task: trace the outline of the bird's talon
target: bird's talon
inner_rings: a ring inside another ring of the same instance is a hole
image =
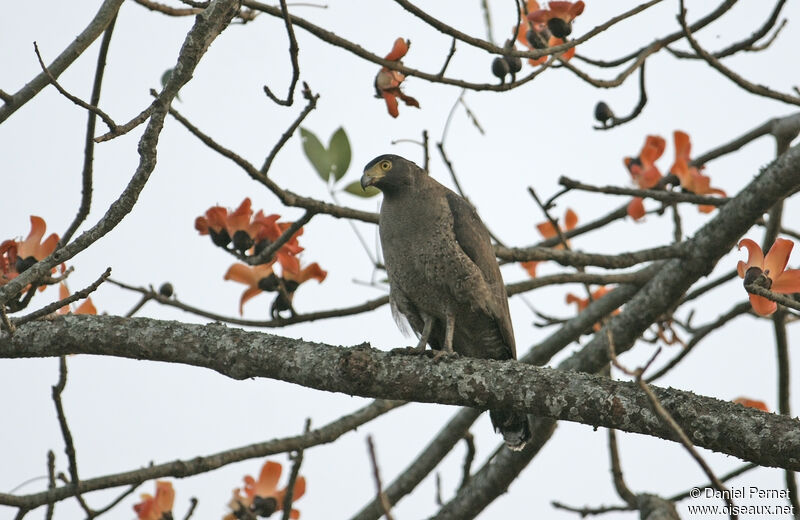
[[[411,346],[406,347],[400,347],[391,349],[390,353],[397,355],[425,355],[427,350]]]
[[[460,356],[459,354],[453,351],[440,350],[435,353],[432,360],[436,363],[440,362],[445,359],[454,359]]]

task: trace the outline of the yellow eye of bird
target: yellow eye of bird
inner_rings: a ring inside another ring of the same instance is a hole
[[[383,161],[381,164],[381,168],[386,171],[390,170],[392,166],[390,162],[388,161]]]

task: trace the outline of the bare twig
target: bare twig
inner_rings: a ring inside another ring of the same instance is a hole
[[[198,499],[195,497],[191,497],[190,502],[190,506],[183,520],[189,520],[192,516],[198,504]]]
[[[463,488],[470,481],[472,463],[473,463],[476,452],[473,435],[467,431],[463,438],[465,442],[467,451],[466,452],[462,466],[462,480],[459,489]]]
[[[177,308],[216,321],[247,326],[272,328],[299,323],[351,315],[370,311],[389,303],[389,296],[383,296],[354,306],[296,315],[291,317],[269,320],[248,320],[220,315],[186,304],[175,298],[166,297],[151,289],[137,287],[115,280],[109,280],[109,282],[122,288],[140,293],[161,304]]]
[[[299,475],[299,471],[303,461],[304,451],[303,449],[298,449],[291,457],[293,464],[286,490],[282,506],[283,511],[282,520],[290,520],[292,505],[294,498],[294,488]],[[304,434],[308,434],[311,427],[311,419],[307,418],[305,423]]]
[[[267,85],[263,87],[264,91],[269,98],[278,104],[284,106],[291,106],[293,102],[294,91],[299,77],[299,66],[298,59],[299,49],[289,15],[286,0],[280,0],[281,12],[284,20],[290,43],[289,51],[292,68],[292,77],[286,100],[282,100],[274,95]]]
[[[776,38],[786,23],[785,18],[769,39],[760,45],[755,45],[757,41],[764,37],[775,24],[785,3],[786,0],[778,0],[770,15],[763,25],[746,39],[740,41],[730,45],[724,49],[711,54],[714,58],[721,59],[735,54],[740,51],[758,51],[766,49]],[[702,57],[691,53],[675,50],[667,46],[666,48],[670,53],[679,58],[688,59],[703,59]]]
[[[704,205],[721,206],[727,203],[730,199],[726,197],[716,197],[686,193],[652,189],[642,189],[626,188],[611,186],[600,187],[582,183],[563,176],[559,178],[559,184],[566,187],[583,191],[616,195],[627,195],[638,197],[649,198],[667,203],[685,202],[700,205]]]
[[[68,466],[70,477],[70,486],[74,491],[74,495],[90,519],[94,517],[95,513],[84,500],[80,491],[80,482],[77,465],[76,454],[73,438],[67,422],[61,397],[67,381],[67,370],[66,357],[62,356],[59,359],[59,370],[60,376],[57,384],[52,387],[52,398],[56,408],[58,420],[65,446],[65,450],[68,460]]]
[[[749,293],[758,295],[785,306],[796,310],[800,310],[800,302],[789,296],[773,292],[764,288],[753,284],[745,285],[745,290]]]
[[[594,508],[588,507],[577,508],[577,507],[567,505],[557,501],[552,501],[551,504],[554,508],[576,513],[583,517],[603,514],[611,512],[628,511],[634,510],[634,508],[626,505],[610,506],[602,506]]]
[[[753,83],[731,70],[724,65],[717,59],[700,46],[698,42],[693,38],[692,31],[686,21],[686,11],[683,0],[680,0],[680,10],[677,18],[685,34],[687,40],[698,55],[699,55],[712,67],[743,89],[753,94],[774,99],[795,105],[800,105],[800,97],[791,95],[776,91],[768,87]]]
[[[725,482],[750,470],[758,468],[759,466],[752,463],[748,463],[718,478],[720,481]],[[692,491],[698,488],[702,489],[713,486],[710,482],[702,485],[696,486],[684,492],[680,493],[668,498],[669,501],[674,502],[680,501],[692,497]]]
[[[47,458],[48,480],[48,490],[55,489],[56,485],[55,468],[55,455],[52,450],[48,450]],[[47,505],[45,519],[48,520],[52,520],[55,508],[55,503],[50,503]]]
[[[7,315],[6,308],[5,304],[0,304],[0,319],[8,332],[11,334],[15,333],[16,328]]]
[[[124,0],[105,0],[100,7],[96,15],[82,32],[61,53],[47,68],[52,76],[56,78],[68,68],[103,32],[115,17],[121,5]],[[0,124],[12,114],[36,95],[50,83],[48,75],[43,72],[34,78],[14,94],[3,96],[5,103],[0,109]]]
[[[660,38],[645,46],[622,57],[608,61],[591,59],[584,56],[576,55],[577,58],[596,66],[609,68],[616,67],[634,59],[639,58],[644,54],[651,53],[664,47],[669,44],[681,39],[684,35],[684,31],[676,31],[670,35]],[[704,17],[698,20],[690,26],[692,31],[697,31],[715,21],[732,7],[739,0],[724,0],[718,7]]]
[[[290,139],[301,123],[316,106],[319,95],[312,93],[308,85],[304,81],[303,86],[303,95],[307,101],[306,105],[295,120],[279,139],[270,152],[260,170],[263,175],[267,175],[273,161],[286,142]]]
[[[617,441],[614,429],[608,429],[608,440],[612,475],[615,488],[619,496],[632,508],[636,508],[636,495],[630,490],[625,482],[620,462]]]
[[[84,150],[84,160],[82,172],[82,182],[81,201],[78,212],[70,225],[60,239],[57,248],[67,244],[77,229],[85,220],[89,213],[91,206],[93,183],[94,136],[96,127],[96,112],[89,110],[87,122]],[[108,51],[116,20],[116,15],[104,32],[98,56],[92,92],[89,105],[96,107],[99,103],[101,89]],[[44,65],[40,58],[40,65]]]
[[[640,94],[639,100],[636,106],[630,114],[624,117],[619,118],[615,116],[612,116],[610,124],[595,125],[593,128],[597,130],[608,130],[631,121],[640,115],[647,102],[647,96],[645,82],[645,62],[643,61],[640,68],[639,88]]]
[[[437,75],[439,77],[443,77],[450,62],[455,53],[456,49],[456,40],[457,39],[453,38],[450,49],[441,69]]]
[[[107,280],[111,273],[110,266],[98,279],[86,288],[76,292],[66,298],[50,304],[27,315],[14,320],[14,324],[18,326],[28,322],[45,316],[63,307],[79,300],[87,298],[93,292],[105,281]]]
[[[101,117],[109,128],[109,131],[115,131],[117,127],[116,123],[103,111],[97,107],[90,104],[71,94],[65,90],[47,68],[40,54],[37,43],[34,41],[34,50],[39,62],[40,66],[50,82],[64,96],[75,104]],[[116,18],[116,16],[109,25],[111,26]]]
[[[393,517],[391,513],[391,505],[383,490],[380,474],[373,441],[371,435],[367,435],[367,439],[368,451],[373,472],[373,476],[377,491],[377,495],[380,501],[385,516],[387,520],[393,520]]]

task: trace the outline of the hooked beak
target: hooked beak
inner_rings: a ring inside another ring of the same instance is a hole
[[[360,182],[362,189],[366,190],[367,187],[375,185],[375,184],[386,175],[380,168],[378,163],[369,169],[364,171],[364,173],[361,178]]]

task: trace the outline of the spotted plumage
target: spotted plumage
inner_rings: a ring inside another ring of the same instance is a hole
[[[505,288],[486,227],[468,202],[433,179],[416,164],[396,155],[382,155],[367,164],[361,181],[362,187],[373,185],[384,193],[379,222],[380,237],[390,286],[390,299],[394,315],[404,317],[420,339],[417,348],[421,353],[429,343],[433,349],[479,358],[504,360],[516,358],[515,344]],[[520,450],[531,436],[526,415],[494,409],[490,413],[494,427],[501,432],[510,448]]]

